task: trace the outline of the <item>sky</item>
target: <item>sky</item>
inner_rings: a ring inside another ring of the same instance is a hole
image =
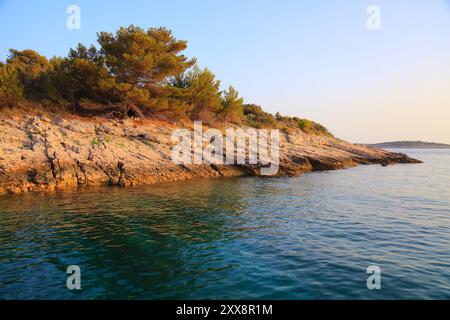
[[[200,67],[208,67],[222,82],[223,89],[232,84],[248,103],[260,104],[268,112],[308,118],[323,124],[338,137],[354,142],[369,143],[397,140],[420,140],[450,143],[450,0],[317,0],[313,1],[299,0],[171,0],[120,1],[112,0],[52,0],[0,0],[0,60],[5,60],[9,49],[33,49],[50,58],[55,55],[63,56],[78,43],[95,44],[97,31],[114,31],[120,27],[132,24],[145,28],[164,26],[172,30],[176,37],[188,41],[187,55],[198,59]],[[68,5],[78,5],[81,11],[81,29],[70,30],[65,26],[69,16],[66,12]],[[366,12],[370,4],[380,7],[380,29],[372,30],[367,27],[367,20],[372,16]]]

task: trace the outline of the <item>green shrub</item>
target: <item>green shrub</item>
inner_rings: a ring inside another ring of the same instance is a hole
[[[179,105],[183,106],[185,111],[192,119],[201,120],[205,123],[208,123],[212,121],[221,108],[221,102],[220,81],[215,79],[215,75],[206,68],[202,70],[196,65],[192,69],[183,74],[176,76],[170,83],[173,88],[174,97],[179,101]]]
[[[278,126],[276,119],[273,115],[263,111],[261,107],[253,104],[247,104],[243,106],[244,119],[244,123],[252,127],[259,128],[277,128]]]
[[[7,64],[15,68],[23,85],[23,90],[26,97],[30,99],[45,99],[47,96],[47,91],[49,84],[48,72],[50,68],[50,64],[47,59],[36,52],[32,50],[24,50],[22,51],[11,49],[7,60]]]
[[[295,117],[292,119],[297,122],[298,128],[299,128],[304,132],[310,134],[314,134],[328,136],[332,136],[330,132],[323,126],[322,125],[307,119],[302,119]]]
[[[3,105],[12,106],[20,100],[23,95],[23,85],[19,77],[18,71],[13,67],[9,65],[5,64],[0,64],[0,106]]]
[[[222,101],[222,108],[221,112],[223,116],[224,121],[230,122],[241,125],[244,113],[243,108],[243,98],[240,98],[238,93],[234,87],[230,86],[229,89],[223,92]]]

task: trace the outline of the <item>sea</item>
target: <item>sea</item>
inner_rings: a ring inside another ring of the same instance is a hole
[[[294,178],[216,178],[129,188],[96,187],[80,190],[0,196],[0,299],[281,299],[285,300],[376,299],[450,299],[450,150],[397,150],[421,160],[424,164],[401,164],[385,167],[378,165],[366,165],[344,170],[308,173]]]

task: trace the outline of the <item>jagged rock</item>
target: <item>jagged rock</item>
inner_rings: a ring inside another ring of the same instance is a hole
[[[0,193],[9,192],[50,191],[61,188],[94,185],[115,185],[126,186],[159,183],[165,181],[177,181],[200,177],[260,175],[260,167],[252,165],[179,165],[171,162],[171,150],[173,145],[171,134],[175,127],[169,123],[155,120],[110,120],[99,118],[85,118],[71,115],[51,117],[45,115],[10,116],[0,115]],[[315,170],[329,170],[346,168],[361,164],[375,164],[388,165],[396,163],[415,163],[420,162],[405,155],[353,144],[338,139],[308,135],[299,130],[281,136],[279,175],[292,176]]]
[[[60,116],[59,115],[55,117],[54,117],[52,121],[52,124],[58,126],[62,127],[66,127],[68,125],[67,121]]]

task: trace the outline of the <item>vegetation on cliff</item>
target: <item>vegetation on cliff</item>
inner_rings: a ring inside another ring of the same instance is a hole
[[[261,107],[251,104],[246,104],[236,89],[230,86],[227,90],[220,90],[220,82],[209,69],[199,69],[195,59],[190,59],[182,53],[187,47],[187,42],[175,38],[170,30],[163,28],[151,28],[147,30],[132,25],[120,28],[116,33],[98,32],[98,46],[87,47],[81,44],[71,50],[66,57],[54,57],[49,60],[32,50],[10,50],[10,55],[4,63],[0,62],[0,106],[13,108],[19,105],[40,105],[44,107],[72,112],[83,115],[102,115],[110,117],[153,117],[173,121],[184,119],[200,120],[208,124],[229,122],[239,125],[247,125],[259,128],[268,127],[281,129],[288,131],[296,128],[310,134],[332,136],[326,128],[310,120],[272,115],[263,111]]]

